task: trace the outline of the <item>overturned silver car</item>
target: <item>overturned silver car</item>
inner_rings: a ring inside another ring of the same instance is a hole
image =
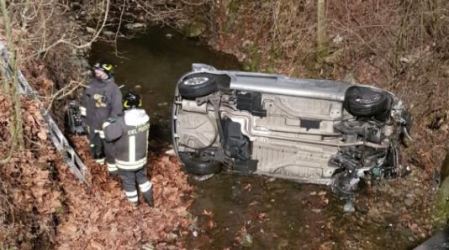
[[[332,185],[333,190],[344,195],[353,193],[361,179],[389,177],[396,176],[399,165],[399,144],[401,137],[408,136],[410,117],[402,102],[391,93],[371,86],[350,84],[345,82],[325,80],[295,79],[280,75],[234,71],[221,71],[204,64],[193,64],[193,70],[180,78],[177,86],[173,105],[172,124],[172,131],[174,147],[187,172],[197,175],[205,175],[217,173],[223,169],[244,174],[252,173],[308,183]]]

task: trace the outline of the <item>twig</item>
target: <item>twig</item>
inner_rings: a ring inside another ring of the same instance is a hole
[[[100,27],[94,35],[91,40],[83,44],[79,45],[65,39],[65,34],[62,35],[61,38],[52,44],[38,51],[39,52],[34,55],[45,53],[45,54],[51,49],[61,44],[65,44],[77,49],[81,49],[86,48],[91,46],[94,41],[96,41],[106,24],[109,13],[110,5],[110,0],[106,0],[106,5],[105,14],[103,20],[103,21]]]
[[[46,111],[49,112],[50,108],[51,110],[52,105],[55,100],[60,100],[71,94],[81,86],[86,87],[82,82],[72,81],[69,84],[60,89],[48,99],[50,99]],[[76,84],[76,85],[72,87],[72,86],[75,82]]]
[[[115,36],[115,40],[114,38],[115,44],[115,55],[118,56],[118,51],[117,46],[118,48],[117,44],[118,34],[119,34],[122,22],[123,15],[126,7],[127,1],[128,0],[124,0],[123,3],[123,4],[120,16],[119,22]]]
[[[202,6],[211,1],[208,0],[203,0],[196,3],[190,2],[185,0],[181,0],[182,3],[186,5],[195,6]]]

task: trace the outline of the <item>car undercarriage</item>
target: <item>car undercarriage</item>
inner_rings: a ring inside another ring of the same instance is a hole
[[[393,177],[397,175],[400,164],[399,144],[402,138],[407,137],[411,122],[410,117],[401,101],[391,93],[370,86],[349,84],[344,82],[326,80],[294,79],[279,75],[230,71],[219,71],[207,65],[194,65],[194,70],[181,78],[176,91],[173,107],[173,121],[172,126],[174,147],[184,165],[187,172],[197,175],[213,174],[223,170],[245,174],[257,174],[307,183],[331,185],[332,189],[340,195],[352,195],[357,189],[359,181],[369,178]]]

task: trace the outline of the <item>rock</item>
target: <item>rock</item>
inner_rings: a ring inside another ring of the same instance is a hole
[[[336,246],[335,242],[331,241],[327,241],[329,242],[325,242],[321,244],[319,248],[320,250],[335,249],[335,244]]]
[[[402,57],[398,60],[402,63],[403,63],[407,64],[410,63],[410,59],[406,57]]]
[[[279,242],[278,246],[277,244],[277,249],[288,249],[289,247],[289,241],[286,239],[280,239]]]
[[[404,202],[407,207],[411,207],[414,203],[414,199],[412,198],[408,198],[404,199]]]
[[[90,27],[86,27],[86,32],[88,33],[95,34],[96,32],[96,30],[95,29]]]
[[[243,41],[242,45],[244,48],[253,46],[254,44],[254,42],[250,40],[247,40]]]
[[[106,36],[111,37],[115,36],[115,33],[111,31],[105,30],[101,33]]]
[[[176,154],[174,150],[175,149],[170,149],[166,151],[165,152],[166,155],[175,156]]]
[[[355,212],[355,208],[353,202],[351,201],[347,201],[343,208],[344,210],[344,212],[349,213]]]
[[[314,209],[310,210],[314,213],[318,213],[317,214],[321,213],[321,209]]]
[[[342,57],[343,57],[345,51],[343,50],[345,49],[338,49],[328,56],[324,58],[324,62],[325,62],[329,64],[336,64],[340,62]]]
[[[146,243],[148,244],[144,244],[142,247],[143,250],[154,250],[155,249],[152,243]]]
[[[252,247],[253,243],[253,239],[251,235],[248,233],[247,233],[243,235],[243,237],[241,245],[244,247]]]
[[[346,74],[343,80],[352,84],[357,84],[357,82],[353,73],[354,72],[350,72]]]
[[[129,30],[133,30],[142,29],[146,27],[146,24],[142,23],[129,23],[125,25],[125,28]]]
[[[69,5],[70,7],[76,9],[80,9],[81,7],[80,3],[78,2],[71,2]]]
[[[337,45],[339,45],[344,40],[342,36],[339,35],[341,34],[338,34],[333,38],[332,42]]]
[[[177,235],[174,233],[169,233],[167,237],[167,239],[169,242],[173,242],[177,240],[178,239],[178,235]]]
[[[277,178],[271,177],[266,181],[269,182],[274,182],[276,179]]]
[[[443,76],[448,77],[449,77],[449,66],[442,66]]]
[[[200,182],[203,181],[207,180],[213,177],[215,175],[213,174],[210,174],[206,175],[194,175],[191,177],[195,180]]]

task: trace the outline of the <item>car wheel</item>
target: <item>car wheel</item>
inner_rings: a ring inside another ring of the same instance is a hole
[[[181,152],[179,154],[180,158],[183,163],[185,167],[185,171],[188,173],[196,175],[205,175],[214,174],[220,172],[221,168],[221,163],[216,161],[205,158],[200,155],[195,154],[191,153]]]
[[[355,116],[361,116],[368,117],[380,115],[385,113],[385,111],[389,109],[390,103],[390,96],[385,92],[366,87],[353,86],[347,90],[345,98],[345,107],[347,111],[351,114]]]
[[[179,93],[183,98],[192,99],[199,97],[205,96],[214,92],[218,90],[218,87],[216,81],[216,76],[206,73],[198,73],[189,76],[179,83],[178,87]]]

